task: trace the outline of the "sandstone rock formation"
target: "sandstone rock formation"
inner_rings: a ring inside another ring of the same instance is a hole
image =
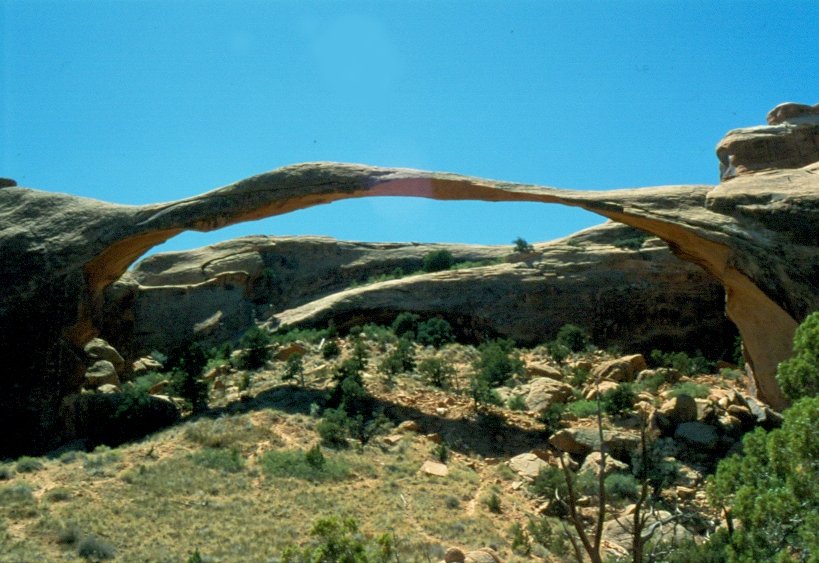
[[[63,399],[79,390],[86,367],[81,348],[100,331],[104,292],[143,252],[185,230],[207,230],[352,197],[403,195],[446,200],[527,201],[578,206],[654,234],[668,243],[677,255],[701,266],[725,286],[728,316],[738,325],[760,397],[775,407],[785,405],[774,378],[777,363],[791,354],[791,340],[798,322],[819,306],[819,168],[815,124],[790,126],[785,133],[776,125],[744,133],[719,146],[723,154],[734,154],[739,176],[717,186],[678,186],[593,192],[568,191],[440,173],[329,163],[301,164],[278,169],[190,199],[148,206],[126,206],[12,186],[0,189],[0,281],[5,291],[0,298],[0,352],[5,360],[1,381],[4,389],[0,403],[0,423],[16,431],[3,435],[0,456],[47,447],[63,437],[59,412]],[[764,144],[763,155],[753,147]],[[771,151],[785,151],[784,159]]]
[[[560,327],[569,322],[585,327],[599,346],[645,351],[655,348],[706,352],[718,355],[733,347],[733,327],[724,315],[724,293],[720,284],[698,267],[676,259],[663,242],[621,224],[609,223],[551,243],[540,244],[523,259],[508,246],[351,243],[316,237],[248,237],[192,251],[151,256],[109,288],[101,332],[131,359],[155,349],[166,352],[195,338],[214,345],[235,337],[251,326],[255,319],[265,320],[273,313],[272,324],[323,326],[331,319],[339,329],[371,322],[390,323],[400,311],[447,318],[463,338],[499,335],[529,345],[553,338]],[[425,254],[442,247],[451,252],[457,261],[513,261],[474,268],[418,275],[351,288],[351,284],[401,269],[407,273],[420,270]]]

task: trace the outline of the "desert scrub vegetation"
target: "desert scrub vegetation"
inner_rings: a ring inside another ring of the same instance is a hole
[[[264,453],[261,457],[259,464],[266,475],[279,478],[290,478],[313,482],[341,481],[350,477],[354,464],[350,462],[350,457],[337,452],[325,456],[320,447],[315,446],[308,450],[272,450]]]

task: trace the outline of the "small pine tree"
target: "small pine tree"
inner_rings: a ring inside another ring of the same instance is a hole
[[[454,265],[454,257],[448,250],[442,249],[428,253],[424,258],[423,265],[423,270],[429,273],[448,270]]]

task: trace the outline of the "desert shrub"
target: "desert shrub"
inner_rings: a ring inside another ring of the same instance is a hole
[[[323,359],[332,359],[338,357],[340,354],[340,348],[337,341],[334,339],[326,341],[321,351]]]
[[[570,323],[562,326],[558,331],[555,341],[558,345],[561,345],[573,352],[580,352],[586,350],[590,343],[590,339],[586,331],[578,326]]]
[[[70,523],[58,530],[57,535],[57,542],[62,545],[76,545],[82,538],[82,533],[78,526],[74,523]]]
[[[606,477],[604,483],[607,497],[614,500],[625,499],[637,500],[638,496],[638,482],[632,475],[620,473],[612,473]]]
[[[669,392],[670,396],[675,397],[681,395],[688,395],[694,398],[704,398],[708,397],[710,390],[709,386],[704,384],[698,384],[691,382],[684,382],[674,386]]]
[[[670,563],[725,563],[728,559],[727,548],[731,538],[725,529],[719,529],[710,536],[707,541],[700,543],[688,538],[676,543],[662,543],[653,551],[664,554],[663,561]]]
[[[578,388],[584,385],[589,378],[590,372],[588,369],[576,366],[575,366],[568,369],[568,382],[573,388]]]
[[[15,468],[18,473],[30,473],[38,471],[43,468],[43,464],[40,459],[26,456],[22,456],[16,461]]]
[[[316,429],[323,443],[332,447],[342,447],[347,446],[348,427],[349,423],[348,417],[346,413],[343,409],[328,409],[323,412],[322,419],[316,424]]]
[[[396,317],[391,325],[391,328],[395,335],[400,338],[406,336],[412,339],[415,339],[417,326],[420,320],[420,316],[416,314],[408,312],[402,312]]]
[[[189,440],[200,445],[210,448],[226,448],[232,446],[241,439],[243,434],[247,432],[247,428],[240,424],[238,419],[230,417],[215,418],[217,419],[204,418],[185,425],[185,437]]]
[[[289,381],[295,379],[299,379],[300,385],[304,388],[304,371],[303,358],[302,354],[292,354],[286,361],[284,371],[282,375],[282,381]]]
[[[510,541],[510,546],[513,552],[522,555],[528,555],[531,550],[531,545],[522,525],[517,522],[515,522],[510,525],[508,534]]]
[[[153,371],[149,371],[133,380],[133,385],[146,393],[157,384],[169,378],[169,376],[165,374]]]
[[[406,338],[401,338],[393,351],[385,357],[379,367],[382,372],[391,375],[412,371],[415,367],[415,357],[412,342]]]
[[[292,546],[285,549],[281,558],[282,563],[386,563],[397,558],[394,538],[388,534],[383,534],[373,540],[365,537],[359,532],[357,522],[352,518],[342,518],[333,516],[317,519],[310,533],[314,540],[308,547],[300,548]]]
[[[503,340],[497,340],[479,346],[480,356],[475,364],[478,379],[484,382],[490,387],[497,387],[503,384],[512,377],[524,374],[524,364],[514,351],[514,345],[511,341]]]
[[[585,418],[597,415],[598,405],[596,401],[582,399],[569,403],[566,407],[566,411],[580,418]]]
[[[540,413],[539,413],[538,418],[540,422],[544,424],[546,432],[550,435],[560,429],[562,416],[566,410],[566,405],[562,403],[554,403]]]
[[[428,253],[424,258],[423,263],[423,270],[428,273],[449,270],[454,263],[454,257],[448,250],[442,249]]]
[[[563,554],[568,553],[562,524],[556,519],[545,515],[537,518],[530,517],[527,526],[527,530],[534,541],[544,547],[549,549],[554,554]]]
[[[637,392],[644,390],[655,394],[663,384],[666,383],[666,376],[660,372],[651,376],[647,377],[636,383],[634,387]]]
[[[513,242],[514,246],[514,253],[529,253],[534,251],[534,247],[521,237],[517,237]]]
[[[442,463],[446,463],[449,458],[449,448],[446,443],[442,441],[441,443],[433,446],[432,450],[432,454],[434,458],[438,461]]]
[[[707,491],[711,502],[739,521],[730,537],[728,551],[730,561],[810,561],[819,551],[819,482],[816,477],[819,472],[819,431],[815,422],[819,419],[819,397],[804,397],[783,412],[783,423],[781,428],[767,432],[759,428],[744,436],[742,454],[730,456],[720,461],[715,475],[708,480]]]
[[[260,457],[259,462],[264,473],[270,477],[291,478],[314,482],[340,481],[346,479],[350,473],[348,465],[336,456],[325,456],[320,450],[315,447],[307,451],[297,450],[271,450],[266,452]]]
[[[272,340],[270,333],[266,330],[257,326],[253,326],[243,335],[240,341],[240,346],[244,351],[240,358],[239,367],[252,370],[263,368],[270,356],[270,351],[268,348]]]
[[[496,514],[500,514],[502,511],[502,505],[501,500],[497,493],[493,491],[484,498],[484,503],[490,512]]]
[[[282,326],[272,333],[266,332],[268,343],[283,345],[298,341],[301,341],[313,344],[318,344],[323,339],[334,337],[336,333],[334,326],[329,326],[325,329],[305,328]]]
[[[523,411],[527,410],[527,407],[524,395],[514,395],[508,399],[507,403],[507,407],[511,410],[518,411]]]
[[[699,353],[692,357],[684,352],[665,352],[654,349],[650,354],[649,358],[654,367],[665,367],[674,369],[685,375],[694,375],[713,372],[715,368],[715,364],[705,358]]]
[[[112,544],[106,540],[97,536],[91,534],[83,537],[77,544],[77,552],[79,556],[87,559],[100,560],[104,560],[113,558],[116,550]]]
[[[208,386],[199,376],[201,372],[196,372],[181,368],[174,368],[170,375],[171,389],[171,393],[176,396],[183,398],[185,401],[195,413],[201,412],[207,409],[208,391]]]
[[[601,395],[601,407],[604,412],[611,415],[617,415],[624,414],[632,408],[636,399],[636,395],[632,385],[627,383],[621,383],[614,388],[606,392]]]
[[[562,363],[569,355],[571,351],[569,348],[562,344],[553,341],[546,344],[546,348],[549,355],[554,361],[558,363]]]
[[[567,494],[567,487],[564,475],[560,468],[552,466],[542,468],[529,485],[529,489],[530,493],[538,497],[547,498],[554,498],[556,490],[561,498],[565,498]]]
[[[743,379],[745,375],[741,370],[729,368],[722,368],[719,373],[720,377],[727,380],[736,381]]]
[[[455,341],[454,335],[450,324],[446,320],[436,317],[423,322],[419,323],[416,330],[416,339],[420,345],[429,345],[438,348],[444,344]]]
[[[49,490],[45,495],[48,500],[52,502],[61,502],[66,501],[72,498],[72,494],[70,490],[63,488],[60,487]]]
[[[470,379],[469,394],[473,401],[476,410],[479,410],[482,406],[489,405],[501,405],[502,401],[496,391],[490,387],[487,381],[478,376]]]
[[[776,376],[777,381],[786,397],[794,401],[804,397],[814,397],[819,395],[819,310],[809,315],[797,329],[793,341],[793,356],[779,365]]]
[[[13,469],[7,465],[0,465],[0,481],[7,480],[11,479],[14,473]]]
[[[455,374],[455,370],[450,364],[440,357],[434,356],[422,360],[418,365],[418,370],[425,382],[434,386],[441,388],[445,388],[449,387],[452,379]]]
[[[191,455],[192,461],[198,465],[204,467],[231,473],[239,472],[244,468],[245,464],[244,460],[236,449],[220,448],[206,448]]]

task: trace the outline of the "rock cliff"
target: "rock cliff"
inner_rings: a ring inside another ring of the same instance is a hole
[[[0,296],[0,353],[4,357],[0,422],[16,431],[3,434],[0,456],[47,447],[62,438],[60,408],[64,398],[80,389],[84,367],[82,347],[98,333],[104,309],[104,290],[147,250],[185,230],[208,230],[346,198],[399,195],[448,200],[527,201],[578,206],[661,237],[680,258],[697,263],[725,286],[727,313],[740,330],[760,397],[775,407],[785,405],[774,378],[777,363],[791,354],[791,338],[799,321],[819,306],[819,163],[756,159],[782,168],[752,165],[737,169],[738,176],[715,186],[677,186],[592,192],[569,191],[450,174],[333,163],[310,163],[284,167],[187,200],[144,206],[125,206],[13,186],[0,188],[0,281],[5,292]],[[767,138],[766,128],[738,139],[728,151],[728,158]],[[815,137],[801,135],[801,124],[791,130],[809,160]]]
[[[553,338],[560,326],[570,322],[585,327],[599,345],[649,351],[653,348],[697,350],[719,355],[733,347],[734,326],[725,318],[723,287],[700,268],[675,258],[660,240],[618,223],[609,223],[551,243],[538,244],[531,253],[516,254],[510,246],[352,243],[317,237],[247,237],[192,251],[155,255],[142,262],[108,289],[102,336],[133,359],[154,349],[166,351],[195,339],[214,345],[237,336],[258,320],[270,319],[271,324],[324,325],[332,319],[339,328],[370,322],[389,323],[401,310],[446,317],[466,338],[497,334],[529,345]],[[351,287],[400,269],[404,272],[420,272],[425,254],[444,248],[458,261],[488,262],[483,266],[430,274],[417,274],[392,280]]]

